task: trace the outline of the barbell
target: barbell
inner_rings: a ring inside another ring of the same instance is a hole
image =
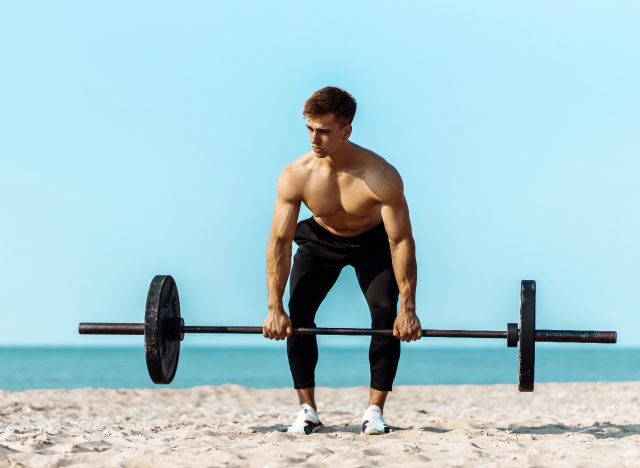
[[[186,333],[239,334],[262,334],[262,327],[254,326],[186,326],[181,316],[179,297],[175,280],[170,275],[156,275],[151,282],[147,297],[144,323],[79,323],[79,334],[120,335],[144,335],[144,343],[147,368],[152,381],[157,384],[170,384],[175,376],[179,358],[180,344]],[[475,338],[505,339],[508,347],[519,347],[518,388],[522,393],[534,391],[535,350],[535,342],[614,343],[618,340],[616,331],[560,330],[536,330],[536,283],[532,280],[523,280],[521,284],[520,324],[508,322],[506,330],[450,330],[422,329],[422,337]],[[303,335],[345,335],[392,336],[394,331],[387,329],[342,328],[294,328],[291,333]]]

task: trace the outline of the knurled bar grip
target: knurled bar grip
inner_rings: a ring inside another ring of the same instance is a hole
[[[535,342],[568,342],[591,343],[614,343],[618,340],[616,331],[542,330],[535,330]],[[79,323],[79,334],[144,335],[144,324],[138,323]],[[422,337],[476,338],[507,339],[507,331],[467,330],[448,330],[422,329]],[[375,335],[386,336],[394,334],[390,329],[377,330],[358,328],[295,328],[292,333],[303,335],[356,335],[371,336]],[[206,334],[262,334],[262,327],[250,326],[183,326],[183,333]]]

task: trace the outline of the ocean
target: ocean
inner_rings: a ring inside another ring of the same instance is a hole
[[[0,389],[14,391],[33,389],[113,388],[158,388],[148,377],[143,349],[139,347],[0,347]],[[206,385],[236,384],[256,388],[275,388],[292,386],[285,348],[235,347],[204,347],[182,346],[176,379],[167,388],[183,388]],[[515,384],[517,380],[518,352],[516,348],[403,348],[395,385],[477,384]],[[553,345],[538,345],[536,357],[536,382],[640,381],[640,348],[613,348],[588,345],[573,347]],[[369,382],[368,351],[366,347],[321,347],[315,385],[334,387],[368,386]]]

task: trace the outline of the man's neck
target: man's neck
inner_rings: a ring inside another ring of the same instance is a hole
[[[354,145],[347,140],[336,152],[323,159],[323,163],[333,172],[342,172],[347,168],[354,165],[357,159],[357,153],[355,150]]]

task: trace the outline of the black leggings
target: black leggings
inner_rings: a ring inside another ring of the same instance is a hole
[[[383,223],[357,236],[351,237],[336,236],[322,227],[312,217],[298,223],[294,240],[299,247],[294,257],[290,280],[289,312],[293,327],[316,327],[314,320],[319,306],[337,279],[343,267],[349,265],[354,267],[358,281],[370,309],[372,329],[392,329],[396,317],[399,292],[392,266],[389,242]],[[396,374],[400,353],[400,341],[392,336],[372,336],[370,345],[369,356],[371,376],[370,387],[382,391],[390,391]],[[287,339],[287,352],[295,389],[315,387],[315,369],[318,358],[316,335],[293,335]]]

